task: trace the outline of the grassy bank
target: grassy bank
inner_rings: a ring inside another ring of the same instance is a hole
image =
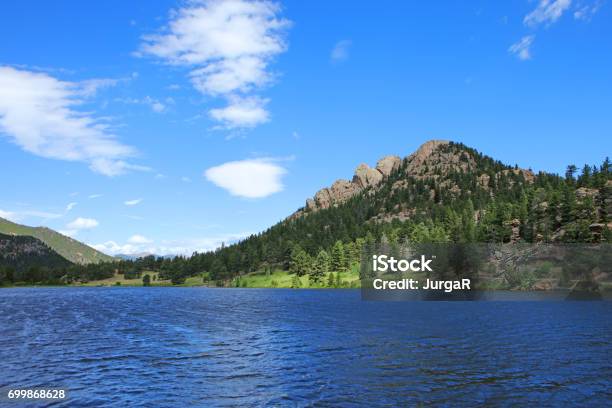
[[[275,270],[270,272],[259,271],[240,276],[232,281],[232,286],[237,287],[264,288],[290,288],[298,286],[295,275],[282,270]],[[310,281],[308,276],[297,277],[300,288],[329,288],[327,287],[354,288],[359,287],[359,271],[357,266],[350,271],[340,273],[340,285],[337,284],[338,275],[333,272],[333,278],[334,282],[331,286],[329,283],[329,274],[324,277],[321,282],[315,283]]]
[[[299,287],[302,288],[354,288],[359,287],[360,283],[359,278],[359,269],[357,265],[351,270],[339,274],[340,282],[338,285],[338,274],[333,272],[333,284],[330,283],[329,273],[319,282],[310,282],[308,275],[297,277],[295,275],[283,270],[261,271],[254,272],[240,276],[227,283],[225,287],[262,288],[290,288],[298,286],[296,279],[299,279]],[[148,274],[151,277],[150,286],[207,287],[215,287],[217,284],[206,279],[206,275],[190,277],[186,279],[184,283],[175,285],[169,280],[159,280],[159,276],[158,272],[150,271],[144,271],[141,276]],[[89,287],[112,286],[143,286],[143,277],[134,279],[126,279],[123,274],[115,274],[113,277],[101,280],[90,281],[85,283],[77,283],[69,285],[71,286],[85,286]]]

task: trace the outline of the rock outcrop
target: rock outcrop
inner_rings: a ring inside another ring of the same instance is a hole
[[[352,183],[357,185],[360,189],[364,189],[369,187],[373,187],[379,184],[383,179],[383,174],[379,170],[371,168],[366,164],[360,164],[355,171],[353,178]]]
[[[331,207],[332,205],[344,202],[360,191],[360,187],[356,184],[347,180],[337,180],[331,187],[322,189],[317,192],[313,198],[306,201],[306,209],[309,211],[314,211]]]
[[[391,155],[382,158],[378,160],[375,169],[364,163],[358,166],[351,181],[341,179],[336,181],[332,186],[321,189],[313,197],[306,200],[305,208],[293,214],[291,218],[302,216],[305,213],[326,209],[341,204],[357,194],[369,188],[376,189],[386,179],[390,177],[393,172],[399,170],[402,164],[402,157]],[[446,141],[434,140],[425,143],[414,153],[406,158],[411,168],[416,169],[420,168],[425,161],[441,146],[450,143]]]
[[[321,189],[313,197],[308,199],[304,208],[296,212],[289,218],[296,218],[308,213],[340,205],[361,192],[369,189],[375,192],[393,174],[401,169],[402,173],[417,179],[427,180],[431,179],[436,180],[442,175],[453,173],[467,173],[476,169],[477,165],[475,157],[468,151],[445,148],[451,142],[443,140],[432,140],[423,144],[413,153],[403,159],[398,156],[387,156],[380,159],[374,168],[362,163],[357,167],[351,180],[337,180],[332,186]],[[506,169],[494,175],[495,179],[499,178],[502,174],[522,175],[526,183],[532,183],[536,177],[530,170],[516,169]],[[462,193],[460,188],[449,180],[444,180],[439,186],[458,196]],[[411,216],[410,208],[403,208],[399,205],[392,218],[407,219]],[[492,177],[485,173],[478,176],[477,183],[483,189],[488,190]],[[392,184],[392,190],[406,188],[406,180],[401,177]],[[375,219],[388,220],[390,214],[379,214]],[[434,188],[430,187],[431,200],[435,195]]]
[[[403,160],[398,156],[386,156],[378,161],[376,166],[376,170],[377,170],[385,177],[389,177],[391,173],[399,169]]]

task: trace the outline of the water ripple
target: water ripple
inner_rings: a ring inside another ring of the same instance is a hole
[[[235,406],[344,406],[349,407],[437,405],[557,406],[561,405],[606,406],[612,398],[612,302],[422,302],[390,303],[362,302],[357,291],[223,290],[192,288],[74,288],[28,289],[0,289],[0,388],[67,387],[70,400],[50,402],[45,406],[59,407],[102,406],[118,407]]]

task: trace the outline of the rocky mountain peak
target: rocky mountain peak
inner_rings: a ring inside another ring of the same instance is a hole
[[[369,188],[376,188],[395,171],[401,167],[402,159],[398,156],[394,155],[390,155],[382,158],[378,161],[374,169],[367,164],[363,163],[358,166],[351,181],[341,179],[336,181],[331,187],[327,187],[318,191],[313,198],[307,199],[305,209],[295,213],[291,218],[302,216],[305,211],[315,211],[328,208],[332,206],[341,204],[360,192]],[[424,163],[441,146],[449,143],[448,141],[432,140],[421,145],[417,151],[406,158],[415,169]]]
[[[377,162],[376,169],[385,177],[389,177],[392,172],[397,170],[401,166],[402,160],[399,156],[386,156],[382,158]]]
[[[379,170],[371,168],[366,164],[360,164],[355,171],[353,178],[352,183],[356,184],[360,189],[364,189],[368,187],[372,187],[377,185],[381,182],[383,178],[383,174]]]

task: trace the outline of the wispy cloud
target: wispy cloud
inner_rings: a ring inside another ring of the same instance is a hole
[[[80,231],[92,229],[98,226],[99,222],[95,219],[89,218],[78,217],[71,222],[65,225],[65,229],[59,230],[61,234],[73,237],[77,235]]]
[[[139,166],[128,163],[126,159],[135,155],[135,149],[120,142],[104,120],[90,113],[76,110],[75,107],[83,103],[85,97],[89,96],[102,86],[110,86],[107,82],[99,80],[79,83],[61,81],[45,73],[27,71],[5,66],[0,68],[0,133],[4,133],[17,145],[26,151],[42,157],[62,160],[86,162],[93,171],[109,176],[115,176],[130,170],[144,170],[144,166]]]
[[[273,58],[286,50],[285,33],[291,22],[278,16],[282,10],[279,4],[270,1],[224,0],[203,0],[189,2],[186,6],[171,13],[171,19],[166,29],[161,33],[144,37],[138,54],[155,56],[172,65],[190,67],[189,77],[193,86],[204,95],[219,96],[228,100],[228,106],[210,110],[209,115],[227,129],[248,128],[265,122],[270,118],[265,108],[265,100],[252,95],[253,91],[272,82],[274,76],[268,69]]]
[[[139,234],[135,234],[128,239],[128,243],[133,244],[149,244],[153,242],[151,239],[147,238],[144,236]]]
[[[74,220],[65,226],[69,229],[76,230],[91,229],[96,227],[100,224],[99,223],[98,221],[92,218],[87,218],[79,217]]]
[[[216,185],[226,190],[232,195],[249,198],[260,198],[265,197],[283,190],[282,178],[286,173],[286,169],[277,164],[273,158],[262,158],[260,159],[249,159],[229,162],[207,169],[204,174],[205,178]]]
[[[72,202],[68,204],[65,209],[65,213],[66,213],[72,210],[78,203],[74,202]]]
[[[351,40],[343,40],[336,43],[331,52],[330,59],[331,57],[332,62],[340,62],[348,59],[349,55],[349,50],[352,44]]]
[[[527,60],[531,58],[531,47],[535,38],[535,35],[529,35],[524,37],[516,43],[510,46],[508,50],[510,53],[515,55],[521,60]]]
[[[45,211],[31,210],[4,210],[0,209],[0,217],[7,219],[14,222],[19,222],[26,219],[31,218],[36,218],[46,220],[61,218],[63,214],[49,212]]]
[[[137,198],[139,199],[128,200],[123,203],[127,206],[134,206],[140,204],[143,200],[141,198]]]
[[[87,197],[90,199],[94,199],[99,198],[103,196],[102,194],[92,194]]]
[[[571,5],[572,0],[540,0],[536,8],[524,17],[523,22],[526,26],[534,27],[541,24],[551,24],[557,21]]]
[[[149,107],[153,112],[158,113],[163,113],[167,111],[167,106],[161,101],[155,98],[148,96],[141,98],[116,98],[115,101],[122,103],[128,104],[141,105],[145,105]]]
[[[590,21],[593,16],[598,12],[602,5],[602,0],[598,0],[588,4],[579,4],[573,14],[573,17],[577,20],[585,21],[586,22]]]
[[[529,28],[534,30],[542,26],[548,27],[560,20],[562,16],[572,8],[572,0],[538,0],[536,8],[523,17],[523,24]],[[531,34],[523,37],[517,42],[509,47],[509,52],[515,55],[521,60],[527,60],[532,58],[531,48],[535,39],[535,35]],[[587,3],[580,3],[574,8],[573,19],[589,21],[594,14],[598,11],[601,5],[601,0],[597,0]]]
[[[8,220],[16,222],[18,219],[15,213],[10,211],[7,211],[0,209],[0,218],[8,219]]]

